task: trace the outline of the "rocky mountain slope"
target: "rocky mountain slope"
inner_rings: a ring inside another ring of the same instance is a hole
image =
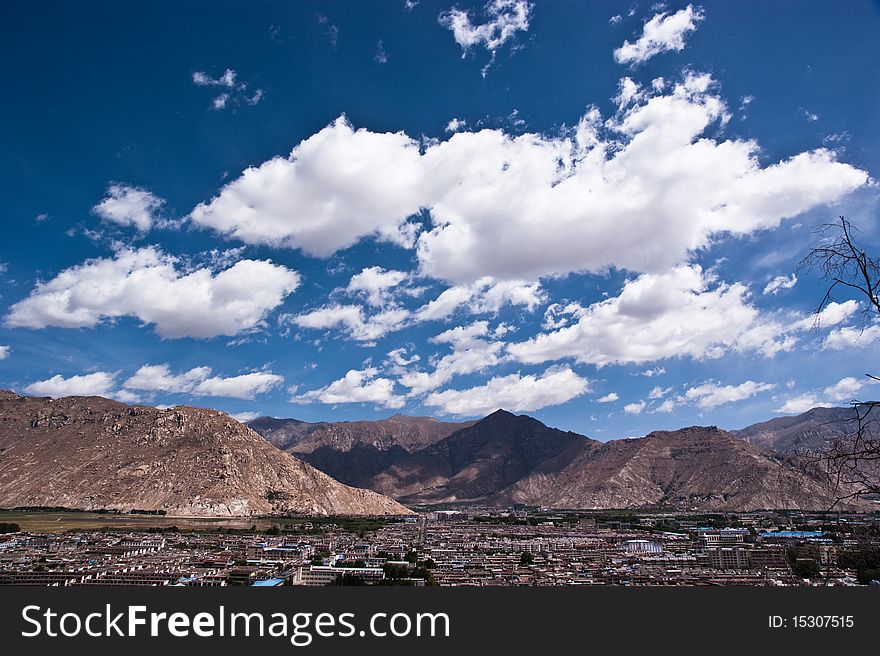
[[[632,508],[656,506],[705,511],[744,511],[764,509],[828,509],[837,499],[836,490],[818,475],[790,460],[752,446],[716,427],[691,427],[673,431],[657,431],[643,438],[612,441],[593,449],[586,449],[567,462],[557,460],[545,464],[495,497],[496,502],[516,502],[567,508]]]
[[[841,437],[851,434],[857,430],[855,410],[851,407],[817,407],[797,416],[781,417],[755,424],[739,430],[730,431],[736,436],[759,447],[786,453],[796,453],[800,454],[825,450]]]
[[[264,417],[251,421],[248,425],[273,445],[290,453],[345,483],[360,487],[367,486],[372,478],[408,454],[430,446],[473,422],[444,422],[428,417],[417,417],[398,414],[387,419],[374,421],[334,422],[308,423],[293,419],[279,419]]]
[[[244,515],[294,513],[355,515],[402,514],[409,511],[398,503],[375,492],[349,487],[274,447],[251,430],[219,411],[181,406],[165,410],[142,406],[131,406],[98,397],[33,398],[0,391],[0,508],[31,506],[129,510],[162,510],[172,515]]]

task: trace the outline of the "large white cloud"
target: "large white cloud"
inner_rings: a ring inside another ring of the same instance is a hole
[[[495,280],[535,281],[543,277],[583,271],[600,272],[612,266],[634,272],[658,273],[683,262],[720,235],[743,235],[775,227],[784,219],[835,201],[869,182],[866,172],[836,160],[834,152],[822,148],[763,166],[758,142],[706,136],[711,126],[723,125],[728,112],[710,75],[687,73],[677,85],[659,83],[646,90],[630,81],[622,85],[617,114],[606,121],[591,108],[573,130],[554,136],[530,133],[514,136],[497,129],[458,133],[423,146],[403,134],[356,130],[341,118],[297,146],[289,158],[276,158],[248,171],[190,214],[192,221],[246,242],[298,248],[312,255],[324,256],[371,236],[410,246],[417,234],[408,218],[425,208],[433,225],[416,239],[421,274],[460,286],[473,284],[489,275]]]
[[[571,309],[574,323],[509,346],[509,354],[522,362],[537,363],[568,358],[600,366],[615,364],[645,363],[678,356],[688,356],[699,359],[717,357],[730,350],[755,350],[770,354],[793,345],[783,337],[786,330],[783,325],[760,317],[759,312],[747,302],[747,288],[739,283],[731,285],[715,283],[698,265],[676,267],[663,274],[645,274],[626,282],[620,294],[584,308],[575,305]]]
[[[192,221],[250,244],[265,244],[301,249],[309,255],[325,257],[368,236],[406,245],[412,245],[413,231],[405,220],[420,208],[423,173],[420,166],[419,144],[402,133],[375,133],[362,129],[355,131],[343,116],[297,146],[288,158],[276,157],[257,167],[247,169],[241,177],[225,186],[217,197],[196,207],[190,215]]]
[[[484,385],[461,390],[447,390],[430,394],[424,400],[425,405],[439,408],[441,413],[460,416],[484,416],[498,409],[505,409],[513,412],[532,411],[566,402],[590,390],[589,381],[566,367],[552,367],[539,375],[522,375],[518,373],[492,378]]]
[[[168,363],[158,365],[145,365],[123,383],[124,388],[154,392],[171,393],[184,393],[199,396],[208,396],[244,399],[252,399],[257,395],[267,392],[283,383],[283,377],[268,371],[257,372],[230,377],[209,377],[212,371],[210,367],[197,367],[178,374],[173,374]]]
[[[689,6],[673,14],[661,13],[657,14],[644,24],[642,33],[635,42],[624,41],[623,45],[614,51],[614,60],[621,64],[639,64],[662,52],[683,50],[688,33],[695,31],[699,22],[703,20],[704,16],[702,9]]]
[[[70,396],[95,396],[112,397],[116,396],[114,391],[117,374],[108,372],[100,371],[88,374],[71,376],[66,378],[60,375],[56,375],[48,379],[30,384],[23,390],[29,394],[49,396],[55,398]]]
[[[157,334],[167,338],[193,337],[208,338],[220,335],[233,335],[253,329],[299,285],[300,277],[296,272],[268,261],[242,260],[216,273],[209,268],[183,269],[178,259],[151,246],[135,250],[122,250],[111,258],[92,259],[63,271],[50,281],[38,283],[30,296],[12,306],[4,320],[9,327],[41,328],[49,326],[76,328],[96,326],[103,321],[123,317],[134,317],[146,324],[154,324]]]
[[[393,380],[386,378],[380,377],[378,369],[371,367],[361,370],[350,370],[341,378],[322,388],[301,393],[295,388],[291,389],[292,393],[291,402],[298,403],[311,403],[318,402],[326,404],[368,403],[387,408],[399,408],[405,406],[405,399],[395,394]]]
[[[147,190],[129,185],[113,184],[108,186],[106,197],[91,209],[101,219],[123,226],[133,226],[141,232],[146,232],[150,230],[156,220],[156,216],[165,201]]]

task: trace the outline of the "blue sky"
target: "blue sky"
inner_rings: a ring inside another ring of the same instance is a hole
[[[500,406],[603,440],[699,423],[735,428],[775,416],[871,395],[864,372],[875,370],[879,325],[864,322],[857,299],[840,295],[817,324],[811,314],[825,291],[821,279],[795,266],[818,239],[813,228],[845,213],[869,249],[880,248],[877,177],[880,173],[880,4],[811,2],[666,3],[492,1],[488,3],[384,2],[146,3],[19,3],[5,6],[0,24],[0,58],[5,92],[0,111],[3,238],[0,247],[0,387],[40,395],[101,394],[129,402],[214,406],[243,418],[263,414],[313,420],[376,418],[400,412],[449,418],[481,416]]]

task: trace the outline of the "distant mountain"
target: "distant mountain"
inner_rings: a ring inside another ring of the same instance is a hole
[[[143,406],[131,406],[98,397],[33,398],[0,391],[0,507],[8,508],[29,506],[129,510],[161,510],[173,515],[242,515],[296,513],[355,515],[401,514],[409,511],[398,503],[374,492],[346,486],[307,464],[276,449],[251,430],[219,411],[180,406],[164,410]]]
[[[652,433],[643,438],[602,443],[574,433],[553,429],[530,417],[498,411],[482,420],[462,427],[437,440],[442,431],[434,433],[424,446],[410,437],[398,437],[395,431],[410,425],[404,417],[394,417],[395,423],[364,422],[324,425],[345,427],[338,434],[329,428],[322,429],[320,441],[311,443],[301,422],[287,427],[296,436],[291,450],[304,449],[303,457],[344,481],[356,483],[409,504],[450,504],[508,505],[515,502],[562,508],[618,508],[669,507],[699,511],[773,509],[825,509],[832,505],[838,496],[830,484],[797,457],[765,450],[716,427],[696,427]],[[456,424],[445,424],[443,430],[452,429]],[[410,418],[414,422],[424,422],[426,418]]]
[[[731,433],[749,443],[763,448],[791,454],[801,454],[825,450],[841,437],[854,433],[857,429],[855,410],[851,407],[817,407],[797,416],[781,417],[749,426]]]
[[[600,444],[581,435],[550,428],[530,417],[518,416],[499,410],[473,425],[466,427],[423,449],[403,456],[366,484],[370,488],[411,503],[485,502],[526,476],[541,464],[554,459],[568,460],[585,449],[590,449]]]
[[[249,422],[248,426],[261,435],[273,445],[292,454],[345,483],[361,487],[366,486],[372,477],[381,472],[407,454],[430,446],[473,422],[444,422],[428,417],[417,417],[398,414],[387,419],[374,421],[332,422],[309,423],[293,419],[280,419],[262,417]]]
[[[836,490],[823,478],[791,460],[753,446],[716,427],[692,427],[673,431],[657,431],[643,438],[611,441],[593,449],[584,449],[567,463],[558,459],[541,466],[492,500],[504,503],[517,502],[563,508],[610,508],[669,507],[685,510],[712,511],[744,511],[764,509],[827,509],[837,498]]]

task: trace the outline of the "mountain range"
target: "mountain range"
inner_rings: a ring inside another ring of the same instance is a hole
[[[404,514],[407,506],[440,504],[509,505],[515,503],[550,507],[591,509],[660,507],[698,511],[744,511],[762,509],[826,509],[847,491],[834,488],[804,452],[824,448],[849,430],[851,409],[819,408],[799,416],[776,419],[729,433],[714,426],[654,432],[644,437],[600,442],[581,435],[548,427],[536,419],[499,410],[476,422],[444,422],[428,417],[395,416],[379,421],[306,423],[295,419],[258,418],[246,426],[219,411],[182,406],[165,409],[125,404],[99,397],[35,398],[0,391],[0,508],[33,507],[159,511],[172,515],[278,515],[282,514],[363,515]],[[870,507],[857,499],[839,507],[855,509]]]
[[[672,431],[659,431],[642,438],[599,442],[578,434],[549,428],[533,418],[497,411],[482,420],[466,424],[444,423],[428,418],[398,416],[378,422],[344,422],[336,424],[304,424],[295,420],[257,419],[250,425],[272,442],[348,484],[366,487],[410,505],[459,503],[501,505],[515,503],[570,508],[629,508],[661,506],[695,510],[752,510],[766,508],[824,509],[830,507],[840,495],[804,455],[806,444],[829,444],[833,435],[845,434],[852,409],[842,408],[837,412],[812,411],[798,418],[784,418],[731,433],[714,427],[693,427]],[[393,426],[407,425],[407,437],[397,442]],[[818,430],[824,438],[813,440]]]

